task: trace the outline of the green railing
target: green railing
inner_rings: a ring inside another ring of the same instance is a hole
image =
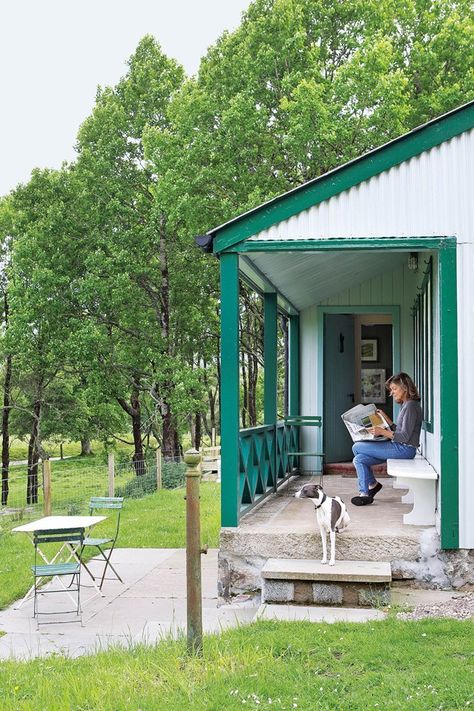
[[[272,492],[276,492],[280,485],[291,476],[297,473],[298,465],[298,456],[289,454],[289,452],[298,450],[299,436],[297,427],[293,425],[287,425],[283,422],[279,422],[275,425],[266,425],[244,429],[239,432],[239,478],[240,514],[246,512],[261,501]]]

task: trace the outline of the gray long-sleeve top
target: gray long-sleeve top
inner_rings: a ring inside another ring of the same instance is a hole
[[[393,441],[399,443],[418,447],[423,416],[419,400],[406,400],[403,404],[400,410],[396,425],[392,426],[394,432]]]

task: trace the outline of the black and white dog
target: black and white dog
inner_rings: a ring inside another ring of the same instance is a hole
[[[331,551],[331,556],[329,562],[331,566],[335,564],[335,541],[336,533],[345,529],[350,524],[350,518],[346,510],[345,504],[338,496],[334,497],[328,497],[324,492],[320,485],[310,484],[305,484],[295,494],[296,498],[308,498],[313,501],[316,511],[317,519],[321,535],[323,554],[322,563],[327,564],[327,535],[328,531],[330,535]]]

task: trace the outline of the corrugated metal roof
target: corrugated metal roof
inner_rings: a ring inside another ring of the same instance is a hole
[[[366,154],[261,205],[209,231],[208,235],[212,238],[229,235],[229,243],[235,243],[261,231],[263,227],[267,227],[303,210],[298,208],[298,203],[307,208],[342,192],[375,175],[380,174],[398,164],[474,127],[474,101],[470,102],[403,135]]]

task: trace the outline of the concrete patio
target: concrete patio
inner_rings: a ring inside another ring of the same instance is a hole
[[[24,660],[51,654],[60,654],[72,658],[97,652],[110,646],[117,645],[127,648],[139,643],[152,644],[168,637],[186,636],[186,600],[185,549],[115,549],[114,563],[124,579],[123,584],[116,580],[107,580],[104,586],[104,597],[97,596],[84,574],[81,589],[83,605],[83,625],[70,616],[63,624],[57,621],[67,619],[60,614],[61,609],[71,607],[70,601],[62,595],[46,596],[39,601],[43,610],[58,610],[58,615],[53,616],[37,630],[36,622],[33,618],[33,603],[31,599],[18,608],[18,603],[0,613],[0,632],[7,633],[0,637],[0,659]],[[260,605],[259,597],[246,597],[218,607],[217,592],[217,550],[212,548],[202,560],[203,633],[218,633],[229,627],[249,623],[256,619],[303,619],[316,622],[354,621],[359,622],[383,618],[383,612],[374,610],[299,607],[297,612],[269,605]],[[90,566],[94,573],[94,561]]]
[[[29,600],[19,608],[15,604],[0,614],[0,659],[25,659],[57,653],[73,658],[118,645],[128,648],[138,643],[152,644],[164,638],[184,636],[186,632],[186,555],[184,549],[115,549],[114,563],[124,580],[123,584],[114,579],[106,580],[103,590],[105,597],[99,597],[91,586],[86,573],[82,577],[83,625],[73,620],[60,625],[53,616],[38,629],[33,617],[33,601]],[[381,610],[341,607],[260,604],[260,594],[232,597],[230,604],[218,598],[218,557],[220,565],[238,562],[244,572],[239,581],[247,591],[252,588],[247,583],[254,581],[256,589],[260,588],[259,571],[269,557],[293,557],[319,559],[321,547],[312,501],[294,498],[294,492],[305,479],[298,478],[240,522],[238,529],[223,529],[221,538],[224,549],[210,549],[207,555],[202,555],[203,629],[205,633],[218,633],[229,627],[249,623],[255,620],[305,620],[320,623],[342,621],[362,622],[384,618],[385,614]],[[387,560],[392,562],[402,554],[415,568],[429,565],[436,530],[432,527],[404,526],[401,516],[411,508],[400,501],[403,490],[392,489],[392,479],[382,478],[383,488],[371,506],[358,508],[349,503],[357,485],[354,479],[333,475],[324,477],[324,489],[329,495],[337,493],[347,502],[352,524],[337,538],[337,560]],[[392,589],[392,602],[411,605],[432,601],[441,602],[452,598],[453,592],[448,590],[425,590],[403,585]],[[46,596],[40,603],[43,609],[58,609],[58,620],[63,604],[70,608],[70,601],[60,596]],[[101,563],[91,561],[92,570]]]

